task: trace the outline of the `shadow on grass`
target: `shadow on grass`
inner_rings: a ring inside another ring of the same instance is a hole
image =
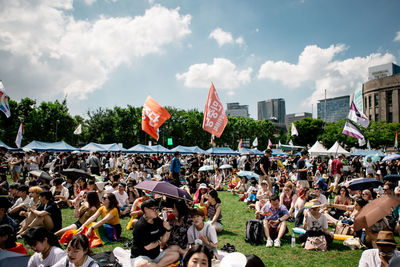
[[[220,234],[222,235],[226,235],[224,234],[231,236],[237,236],[237,234],[233,232],[229,231],[223,229]]]

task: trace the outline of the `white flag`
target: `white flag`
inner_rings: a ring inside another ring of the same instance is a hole
[[[367,128],[370,122],[369,121],[368,117],[361,112],[360,111],[357,107],[354,102],[352,102],[350,108],[349,114],[348,115],[348,119],[349,119],[365,128]]]
[[[359,146],[361,147],[365,145],[365,139],[364,138],[362,139],[358,139]]]
[[[23,122],[21,122],[17,135],[15,142],[15,143],[19,149],[21,147],[22,137],[23,139],[24,129]]]
[[[368,150],[371,150],[371,147],[369,139],[367,142],[367,146]]]
[[[79,124],[77,128],[75,129],[74,134],[77,135],[81,134],[82,132],[82,127],[81,126],[83,125]]]
[[[281,146],[281,143],[279,139],[278,148],[282,147]]]
[[[290,146],[293,146],[294,145],[292,140],[290,140],[289,143]]]
[[[253,144],[252,142],[253,147],[257,147],[258,145],[258,141],[257,137],[256,137],[253,142]]]
[[[295,123],[292,123],[291,128],[291,136],[298,136],[298,132],[294,124]]]

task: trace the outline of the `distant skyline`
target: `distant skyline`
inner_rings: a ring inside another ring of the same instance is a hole
[[[147,96],[151,95],[159,104],[184,109],[196,109],[203,111],[209,88],[212,81],[226,109],[226,103],[238,102],[242,105],[249,105],[250,117],[257,119],[257,102],[269,99],[284,98],[286,105],[286,113],[313,112],[316,117],[317,101],[324,98],[325,89],[329,98],[350,94],[368,80],[368,67],[392,62],[397,63],[400,57],[400,21],[398,17],[400,1],[394,0],[383,1],[363,0],[346,1],[312,0],[251,0],[186,1],[178,0],[45,0],[40,1],[0,0],[0,77],[9,96],[18,101],[24,97],[31,97],[39,102],[61,100],[67,95],[67,102],[71,115],[85,115],[88,110],[118,106],[142,106]]]

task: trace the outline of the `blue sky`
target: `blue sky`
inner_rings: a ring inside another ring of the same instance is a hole
[[[10,97],[17,100],[27,96],[42,101],[53,101],[67,96],[68,105],[72,114],[84,114],[99,107],[109,108],[128,105],[141,106],[149,94],[162,105],[186,109],[203,110],[210,84],[212,80],[223,103],[234,102],[249,105],[250,116],[257,118],[257,101],[273,98],[285,98],[287,113],[310,112],[313,105],[315,114],[317,100],[322,99],[326,88],[328,97],[350,94],[367,80],[369,66],[398,61],[400,57],[400,21],[398,17],[400,1],[283,0],[279,1],[253,0],[188,0],[184,1],[130,0],[74,0],[12,1],[0,0],[0,58],[0,76]]]

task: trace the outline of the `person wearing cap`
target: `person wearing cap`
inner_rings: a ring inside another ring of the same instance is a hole
[[[270,202],[263,206],[261,210],[261,214],[265,217],[263,222],[264,226],[264,233],[267,239],[266,247],[273,247],[271,246],[280,247],[281,245],[281,239],[288,231],[286,223],[286,220],[290,217],[289,213],[287,209],[284,205],[279,205],[279,196],[275,194],[270,197]]]
[[[359,263],[359,267],[372,267],[377,266],[375,267],[388,266],[397,266],[399,265],[391,264],[395,260],[398,264],[398,259],[400,255],[399,251],[397,249],[397,244],[394,238],[393,232],[389,231],[379,231],[376,242],[378,248],[370,249],[364,251],[361,256]]]
[[[305,243],[308,237],[313,237],[324,236],[328,245],[333,241],[334,234],[328,231],[328,221],[325,213],[321,213],[320,210],[322,206],[321,202],[317,199],[313,199],[305,204],[306,211],[304,213],[304,220],[303,227],[306,231],[306,233],[300,234],[299,239],[301,243]]]
[[[343,159],[343,155],[339,155],[336,159],[332,160],[331,164],[329,169],[330,169],[331,176],[335,177],[334,178],[334,186],[333,191],[336,191],[339,183],[343,174],[343,165],[342,161]]]
[[[308,169],[306,165],[306,159],[307,159],[309,154],[307,150],[303,149],[301,152],[301,157],[297,162],[297,186],[299,186],[301,188],[309,188],[309,184],[307,179],[307,175]]]
[[[170,168],[171,180],[171,184],[173,184],[179,187],[180,184],[179,179],[180,172],[181,166],[180,158],[180,154],[177,150],[174,154],[174,157],[171,162]]]
[[[194,203],[196,204],[201,202],[202,196],[208,192],[209,190],[206,184],[205,183],[201,183],[195,193],[194,198]]]
[[[163,221],[159,218],[159,213],[158,202],[153,199],[148,199],[142,202],[141,209],[144,213],[143,215],[136,224],[133,233],[131,255],[133,266],[168,266],[179,260],[179,253],[176,251],[167,249],[160,252],[161,244],[165,244],[170,237],[171,227],[167,220]]]
[[[271,164],[270,159],[272,151],[270,149],[266,149],[263,157],[261,157],[259,165],[259,173],[257,174],[261,175],[260,178],[261,181],[266,180],[270,185],[271,188],[272,186],[272,185],[268,178],[268,173],[271,167]]]

